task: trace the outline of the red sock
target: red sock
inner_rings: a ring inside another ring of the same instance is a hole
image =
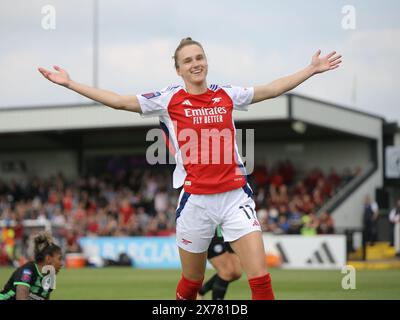
[[[182,275],[182,276],[178,284],[176,291],[176,300],[196,300],[198,291],[202,286],[203,279],[198,281],[189,280],[187,279]]]
[[[259,277],[253,278],[248,280],[249,282],[252,293],[252,300],[273,300],[275,299],[274,294],[272,288],[270,275],[268,272],[267,274]]]

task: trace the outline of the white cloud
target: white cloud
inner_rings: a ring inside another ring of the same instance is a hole
[[[242,6],[242,2],[232,1],[196,3],[198,10],[194,10],[194,1],[173,0],[167,3],[163,1],[140,1],[134,6],[122,0],[113,2],[99,1],[101,23],[100,27],[99,82],[101,87],[123,93],[136,93],[158,89],[172,83],[182,83],[175,73],[171,57],[180,38],[189,34],[203,42],[209,61],[209,83],[230,83],[240,85],[255,85],[265,83],[299,70],[308,64],[313,53],[319,47],[325,51],[335,49],[344,55],[343,65],[337,70],[312,78],[294,91],[340,104],[353,105],[352,96],[354,77],[357,76],[357,107],[363,110],[378,113],[390,119],[400,120],[398,105],[400,94],[397,77],[400,72],[400,41],[400,29],[337,31],[331,24],[338,17],[337,28],[340,28],[340,5],[331,5],[339,11],[324,14],[311,24],[304,13],[311,5],[292,5],[292,11],[288,11],[289,1],[279,4],[256,1]],[[92,2],[83,4],[75,0],[67,3],[60,0],[30,2],[28,7],[23,0],[5,0],[0,11],[0,34],[3,40],[0,44],[0,98],[0,106],[27,105],[42,103],[74,103],[85,100],[65,89],[43,82],[34,69],[38,65],[49,66],[59,64],[67,69],[75,80],[88,84],[92,83],[91,28],[91,12]],[[39,30],[40,7],[46,4],[55,4],[58,14],[56,33]],[[368,5],[359,9],[359,25],[366,25],[364,11],[368,12]],[[382,12],[373,12],[380,20],[386,14],[382,8]],[[214,8],[209,12],[203,11],[210,7]],[[317,43],[325,38],[326,43]],[[326,26],[320,22],[327,20]],[[225,8],[224,15],[219,13]]]
[[[120,90],[145,90],[158,89],[173,83],[182,83],[181,79],[176,75],[173,63],[172,56],[176,46],[175,40],[161,38],[130,45],[116,45],[106,46],[101,51],[100,86]],[[268,82],[290,70],[291,64],[286,62],[283,56],[274,51],[266,53],[247,47],[230,46],[220,43],[204,43],[209,65],[209,84],[216,83],[222,84],[230,83],[238,85],[255,85]]]
[[[324,74],[312,79],[303,85],[298,89],[299,92],[335,102],[352,106],[364,111],[377,114],[391,120],[396,120],[400,122],[400,114],[398,107],[400,99],[400,92],[398,82],[398,76],[400,73],[400,63],[397,58],[400,57],[400,42],[395,40],[400,38],[400,29],[387,29],[385,30],[365,30],[355,31],[351,33],[346,42],[338,47],[338,51],[343,54],[343,65],[338,69],[328,74]],[[354,87],[356,88],[356,105],[354,105],[353,97]]]
[[[37,71],[37,67],[41,66],[51,70],[54,64],[58,64],[70,72],[73,77],[82,81],[90,84],[92,80],[91,68],[91,64],[86,68],[81,68],[82,62],[91,62],[90,57],[84,49],[80,50],[75,50],[73,54],[67,56],[63,55],[63,50],[57,52],[45,53],[41,50],[19,50],[8,54],[2,57],[0,61],[0,70],[7,70],[7,72],[0,73],[0,81],[3,85],[0,88],[0,107],[44,105],[66,103],[79,103],[87,100],[73,92],[53,84],[43,78],[41,74]]]
[[[174,70],[172,57],[174,50],[174,44],[167,39],[159,38],[161,39],[153,39],[141,43],[122,45],[105,45],[100,53],[100,86],[120,92],[135,94],[144,91],[155,90],[168,85],[172,82],[176,81],[177,77]]]

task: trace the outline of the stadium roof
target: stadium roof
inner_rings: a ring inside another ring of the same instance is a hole
[[[368,138],[379,139],[382,134],[382,123],[385,118],[353,109],[296,94],[287,94],[276,98],[262,102],[250,107],[248,112],[235,112],[234,116],[236,122],[271,121],[297,121],[341,132]],[[158,126],[158,118],[143,118],[135,114],[125,111],[114,110],[99,104],[82,104],[80,105],[61,105],[40,107],[0,109],[0,134],[11,133],[59,131],[116,128],[127,128],[149,126]]]

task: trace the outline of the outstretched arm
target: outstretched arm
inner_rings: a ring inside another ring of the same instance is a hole
[[[124,95],[120,95],[109,91],[96,88],[92,87],[82,84],[76,82],[71,79],[67,72],[58,66],[53,66],[56,71],[50,71],[43,68],[38,68],[39,71],[45,78],[54,83],[65,87],[93,100],[115,109],[125,110],[135,112],[141,113],[141,109],[138,100],[136,96]]]
[[[289,91],[293,89],[302,83],[313,75],[321,73],[338,68],[341,62],[341,55],[336,55],[336,52],[334,51],[323,57],[320,57],[321,51],[322,50],[318,50],[312,58],[312,61],[310,65],[304,69],[296,73],[276,80],[266,85],[258,86],[254,87],[254,96],[252,102],[253,103],[259,102],[268,99],[277,97],[284,93]]]

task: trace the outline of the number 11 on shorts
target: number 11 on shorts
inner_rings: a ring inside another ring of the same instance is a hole
[[[252,215],[254,219],[256,219],[255,212],[253,208],[249,205],[244,205],[246,206],[240,206],[239,209],[242,209],[248,218],[248,219],[252,219],[250,215],[246,209],[246,208],[250,209],[251,213],[251,215]]]

